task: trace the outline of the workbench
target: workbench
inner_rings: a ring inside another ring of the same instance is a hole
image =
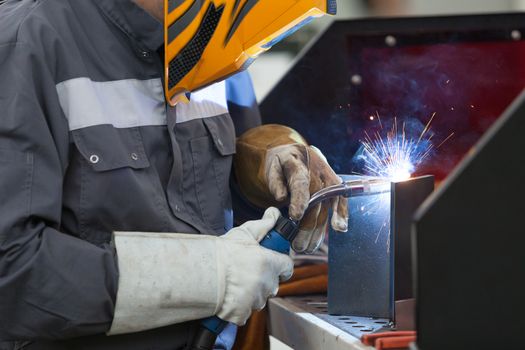
[[[389,322],[385,319],[343,316],[339,315],[328,315],[326,311],[326,296],[315,296],[295,297],[273,298],[269,300],[269,331],[272,336],[295,350],[373,350],[374,348],[363,345],[359,338],[359,334],[369,333],[381,328],[390,326]]]

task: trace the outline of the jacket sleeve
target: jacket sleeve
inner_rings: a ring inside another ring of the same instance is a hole
[[[228,109],[234,123],[237,137],[238,137],[251,128],[261,125],[261,117],[259,107],[256,98],[251,78],[247,71],[243,71],[231,77],[226,80],[226,89],[228,104]]]
[[[246,70],[227,79],[226,82],[228,106],[229,111],[235,126],[236,136],[239,137],[245,132],[250,129],[261,125],[261,117],[260,112],[251,78]],[[230,178],[230,187],[232,198],[232,205],[234,216],[234,224],[238,226],[249,220],[259,219],[263,215],[264,210],[253,205],[242,195],[235,176],[234,170]]]
[[[113,250],[109,247],[98,247],[60,231],[62,204],[62,189],[64,174],[67,168],[69,147],[69,130],[67,121],[59,105],[51,64],[31,50],[29,46],[22,43],[0,43],[0,340],[57,339],[105,332],[109,329],[113,316],[118,277],[116,258]]]

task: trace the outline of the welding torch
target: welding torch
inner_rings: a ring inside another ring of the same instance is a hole
[[[390,192],[390,181],[378,178],[369,178],[365,179],[344,181],[340,184],[327,187],[313,194],[310,199],[306,210],[328,199],[340,196],[347,198],[385,193]],[[284,254],[289,254],[291,243],[298,233],[299,222],[280,215],[273,229],[260,241],[260,245],[268,249]],[[190,348],[192,350],[212,350],[218,336],[229,323],[216,316],[213,316],[201,321],[200,327],[197,332]]]

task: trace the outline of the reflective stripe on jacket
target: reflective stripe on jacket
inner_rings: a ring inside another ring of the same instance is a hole
[[[239,77],[192,94],[190,104],[169,109],[164,102],[162,79],[163,66],[158,52],[163,40],[162,26],[130,0],[9,0],[0,7],[0,339],[8,342],[0,344],[11,350],[15,340],[18,348],[39,338],[35,344],[49,344],[50,348],[103,349],[179,349],[191,335],[194,322],[129,335],[110,337],[104,335],[112,321],[118,276],[115,253],[110,244],[112,231],[136,231],[222,234],[232,226],[229,181],[232,156],[235,151],[235,126],[240,130],[258,122],[251,85],[235,92],[239,82],[247,83],[246,77]],[[227,101],[228,95],[236,96],[237,101]],[[234,125],[232,118],[243,123]]]

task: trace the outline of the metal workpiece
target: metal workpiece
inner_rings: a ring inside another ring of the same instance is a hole
[[[388,182],[388,191],[384,193],[374,193],[348,198],[349,221],[347,234],[330,230],[329,237],[329,271],[328,294],[328,310],[330,314],[391,318],[391,302],[389,281],[391,265],[390,252],[390,182]]]
[[[431,175],[398,182],[392,182],[385,180],[375,180],[361,195],[348,197],[349,215],[349,229],[347,233],[330,231],[329,242],[329,263],[328,312],[332,314],[386,318],[392,321],[396,320],[396,301],[413,297],[412,289],[410,228],[413,214],[433,189],[434,179]],[[355,183],[360,180],[354,176],[343,176],[346,183]]]
[[[394,283],[394,297],[395,301],[410,299],[414,297],[413,285],[412,258],[412,246],[411,233],[414,215],[421,204],[434,190],[434,176],[423,176],[408,181],[392,182],[391,187],[391,221],[390,226],[395,254],[394,258],[395,262],[395,266],[393,279]]]
[[[317,295],[308,296],[290,297],[288,300],[292,303],[330,324],[341,329],[355,337],[360,339],[363,335],[380,331],[391,331],[394,326],[393,322],[386,318],[369,317],[351,316],[339,314],[328,314],[327,296]]]
[[[371,333],[381,329],[391,329],[388,319],[381,319],[328,315],[325,296],[316,295],[310,296],[275,298],[271,298],[268,303],[269,323],[269,334],[294,349],[311,350],[329,349],[334,350],[368,350],[373,348],[363,344],[360,339],[361,335]]]

